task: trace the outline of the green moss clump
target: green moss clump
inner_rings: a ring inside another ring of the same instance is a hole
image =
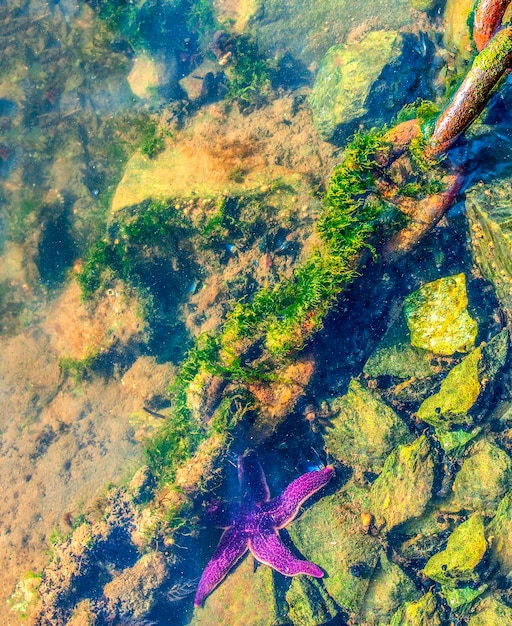
[[[59,366],[62,376],[72,378],[76,384],[85,379],[98,356],[95,352],[94,354],[90,354],[81,359],[77,359],[70,357],[59,357]]]
[[[141,152],[143,154],[151,159],[161,152],[162,152],[165,146],[165,142],[158,125],[156,121],[149,119],[144,127],[141,140]]]
[[[169,257],[179,249],[186,238],[192,231],[190,224],[179,214],[171,203],[148,202],[135,209],[124,211],[119,217],[117,222],[110,227],[110,236],[97,242],[89,251],[76,277],[84,299],[90,299],[99,288],[105,286],[113,277],[118,278],[137,288],[147,288],[152,279],[146,270],[159,255]],[[148,248],[152,248],[150,256]]]
[[[243,35],[234,40],[233,63],[231,72],[229,89],[226,97],[228,101],[236,101],[244,109],[263,101],[271,89],[271,79],[274,69],[271,63],[259,53],[257,45],[250,37]]]
[[[374,193],[373,168],[375,164],[374,155],[382,145],[382,133],[357,134],[345,150],[343,161],[335,168],[323,201],[323,212],[317,224],[317,230],[322,244],[296,269],[294,278],[282,282],[272,289],[264,289],[257,293],[251,303],[238,303],[228,315],[221,340],[223,350],[227,353],[237,353],[240,343],[249,338],[263,338],[268,352],[272,355],[282,357],[302,348],[311,335],[321,327],[323,319],[344,286],[352,281],[356,274],[357,259],[366,247],[372,249],[372,241],[379,229],[379,218],[385,205]]]

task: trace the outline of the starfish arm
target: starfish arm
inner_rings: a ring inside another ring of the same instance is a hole
[[[305,560],[298,559],[292,553],[282,542],[276,531],[270,529],[269,531],[256,533],[249,538],[249,549],[256,559],[262,563],[270,566],[282,574],[288,576],[294,576],[300,574],[306,574],[318,578],[323,577],[323,571],[315,564]]]
[[[249,452],[238,458],[238,476],[242,495],[256,503],[267,502],[270,498],[270,494],[264,473],[258,458],[254,452]]]
[[[199,582],[194,602],[194,606],[200,606],[206,598],[224,578],[240,558],[244,555],[248,548],[248,539],[244,530],[235,526],[226,530],[221,537],[218,546],[203,573]]]
[[[296,479],[285,489],[281,495],[273,499],[267,504],[266,509],[272,521],[276,528],[282,528],[295,518],[301,505],[316,492],[326,485],[330,480],[334,473],[333,467],[329,465],[322,469],[306,473]]]

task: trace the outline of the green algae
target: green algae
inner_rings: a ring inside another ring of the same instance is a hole
[[[435,4],[437,0],[411,0],[411,4],[413,8],[418,9],[416,10],[426,11],[430,10]]]
[[[399,444],[404,443],[411,437],[406,425],[396,413],[381,400],[377,394],[363,387],[357,380],[353,379],[350,383],[347,394],[338,400],[334,401],[331,407],[332,417],[330,421],[331,426],[325,434],[324,439],[328,452],[344,463],[365,471],[380,472],[389,453]]]
[[[442,355],[451,355],[457,352],[469,352],[474,345],[477,333],[477,325],[467,311],[468,301],[466,291],[466,282],[464,273],[458,275],[442,278],[427,284],[408,296],[404,302],[404,313],[410,332],[412,345]]]
[[[398,446],[386,459],[382,472],[372,485],[370,492],[370,510],[375,518],[375,522],[378,527],[385,525],[387,531],[413,518],[418,517],[423,513],[432,495],[432,488],[434,476],[434,463],[429,440],[423,435],[410,444]]]
[[[424,574],[449,589],[465,583],[479,583],[479,575],[475,570],[483,558],[487,550],[487,545],[482,514],[478,512],[474,514],[456,528],[450,536],[445,549],[431,557],[424,567]]]
[[[408,602],[401,606],[395,614],[392,619],[389,626],[441,626],[442,624],[436,599],[432,592],[428,592],[422,597],[415,601]]]

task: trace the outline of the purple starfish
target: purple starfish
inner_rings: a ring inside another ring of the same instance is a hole
[[[199,583],[194,602],[195,606],[200,606],[207,597],[248,550],[259,561],[270,566],[282,574],[289,576],[305,574],[319,578],[323,576],[323,572],[316,564],[296,558],[282,542],[277,531],[291,522],[296,516],[302,504],[311,496],[327,484],[335,473],[332,466],[306,473],[293,481],[280,495],[270,500],[270,494],[261,465],[254,454],[248,454],[238,459],[239,480],[243,497],[234,514],[226,525],[218,546],[203,573]]]

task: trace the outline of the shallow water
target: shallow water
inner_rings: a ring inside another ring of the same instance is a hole
[[[429,377],[373,375],[363,368],[388,329],[401,317],[404,299],[423,285],[447,276],[465,274],[469,313],[478,325],[477,346],[494,338],[510,319],[507,298],[483,278],[473,256],[464,195],[480,183],[510,189],[512,122],[508,81],[494,94],[485,115],[450,152],[450,159],[465,169],[466,180],[454,206],[413,252],[394,264],[371,255],[314,333],[265,379],[210,370],[188,390],[188,423],[176,422],[177,392],[171,386],[183,378],[182,361],[202,332],[217,336],[231,310],[291,281],[320,240],[315,231],[327,182],[353,132],[393,125],[402,106],[424,98],[446,104],[446,92],[470,67],[465,8],[454,10],[452,2],[438,2],[428,11],[416,10],[408,0],[289,2],[143,0],[139,2],[10,0],[0,4],[0,466],[4,495],[0,504],[0,622],[4,624],[150,624],[387,624],[403,602],[414,601],[436,585],[420,573],[432,552],[403,556],[404,542],[428,530],[400,525],[389,534],[375,519],[366,535],[358,522],[383,465],[358,463],[367,452],[355,448],[353,463],[329,443],[338,404],[355,378],[391,406],[408,428],[411,443],[427,433],[436,477],[424,507],[438,507],[445,524],[439,550],[452,530],[476,510],[489,525],[501,497],[512,488],[508,366],[493,367],[488,394],[479,398],[477,442],[492,443],[504,456],[503,480],[490,502],[477,493],[470,504],[444,505],[456,472],[472,454],[469,444],[452,458],[442,450],[433,427],[417,418],[418,408],[474,346],[431,358]],[[370,543],[375,559],[362,564],[353,554],[340,561],[341,584],[327,559],[319,564],[328,575],[318,584],[301,575],[299,583],[246,559],[199,610],[192,607],[196,584],[220,537],[207,513],[223,498],[232,506],[239,496],[237,460],[249,449],[256,449],[273,497],[298,476],[334,462],[336,478],[284,535],[286,543],[311,560],[327,558],[318,545],[308,545],[323,498],[341,498],[335,523],[328,524],[333,510],[318,514],[328,533],[340,521]],[[437,584],[438,623],[469,623],[482,597],[453,608]],[[345,113],[333,119],[335,104],[320,79],[344,75]],[[157,457],[157,437],[166,423],[172,423],[172,476]],[[494,600],[511,607],[506,585],[493,565],[476,582],[490,582]],[[387,567],[402,567],[409,593],[384,595]],[[264,351],[261,340],[244,352],[239,372],[254,365]],[[148,462],[153,473],[141,487],[134,486],[133,474]],[[324,69],[326,52],[341,44],[329,74]],[[358,591],[348,599],[346,575],[358,580]]]

